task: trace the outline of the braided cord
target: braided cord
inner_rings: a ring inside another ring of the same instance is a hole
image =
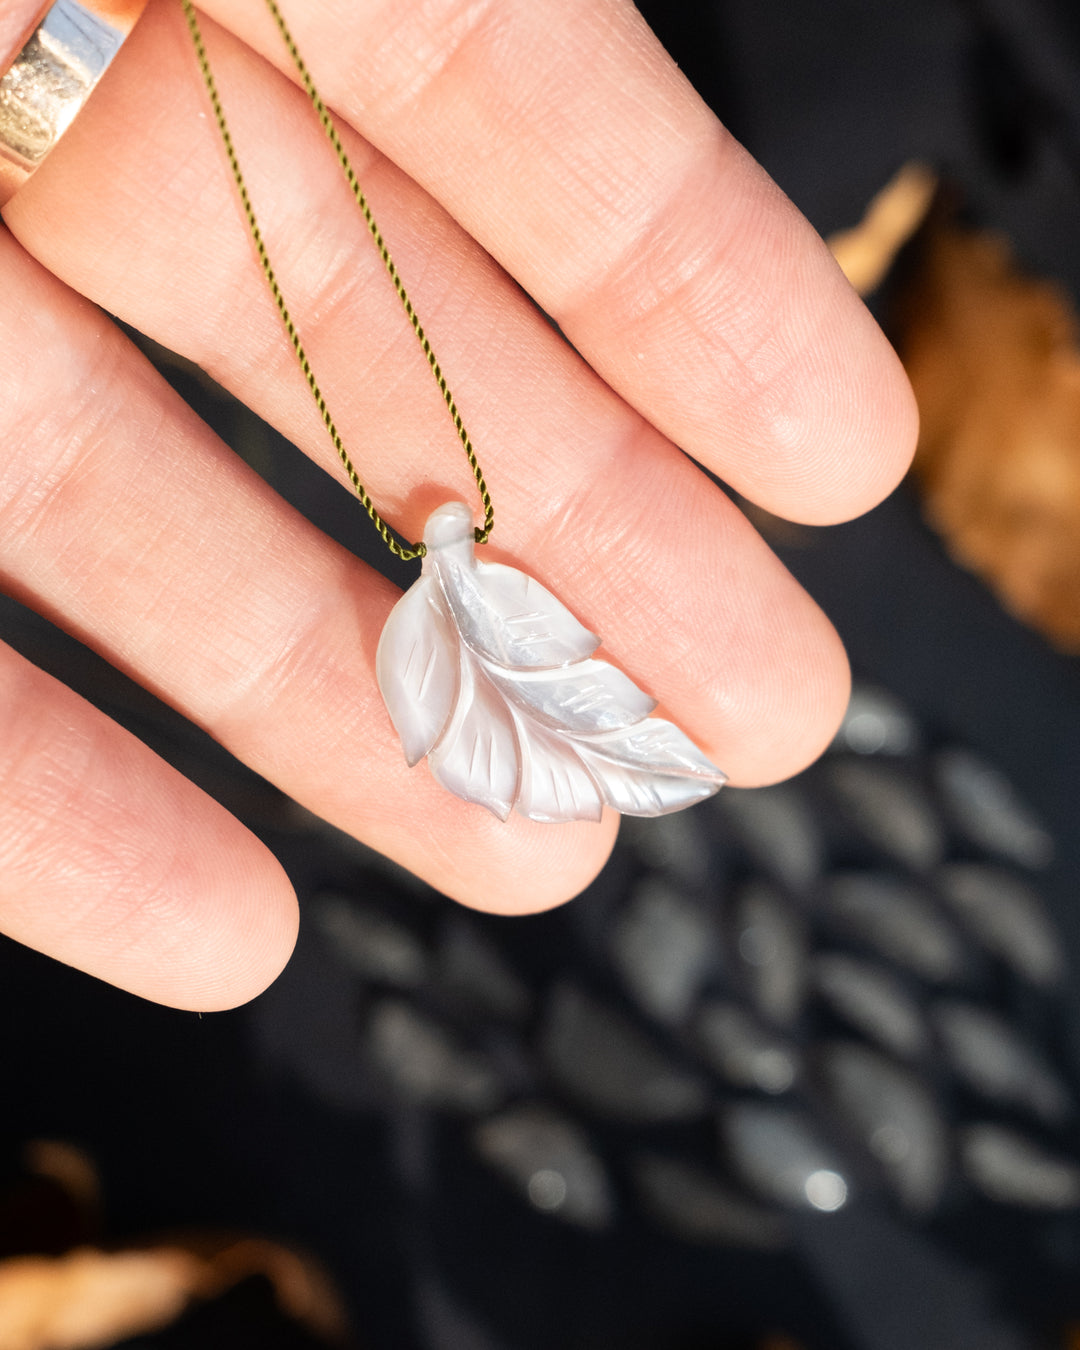
[[[394,555],[406,561],[425,556],[426,549],[422,541],[409,548],[401,544],[378,512],[355,469],[314,374],[296,326],[286,304],[257,221],[206,52],[193,0],[181,0],[202,76],[264,275],[299,363],[327,431],[356,494],[383,541]],[[453,396],[358,181],[332,119],[313,82],[275,0],[266,1],[324,131],[331,144],[368,229],[445,402],[475,478],[485,512],[484,525],[475,529],[476,543],[486,543],[494,526],[493,506],[481,467]]]

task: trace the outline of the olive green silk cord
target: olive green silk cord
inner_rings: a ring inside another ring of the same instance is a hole
[[[425,556],[426,549],[422,541],[409,548],[399,543],[370,498],[350,458],[315,377],[297,329],[287,307],[258,224],[209,63],[193,1],[181,0],[201,71],[261,265],[288,336],[327,431],[354,490],[380,536],[393,554],[406,561]],[[455,401],[348,158],[333,121],[314,84],[275,0],[265,0],[293,61],[325,133],[332,146],[372,238],[440,390],[472,470],[485,512],[484,525],[475,529],[476,543],[485,543],[493,530],[494,512],[485,479]]]

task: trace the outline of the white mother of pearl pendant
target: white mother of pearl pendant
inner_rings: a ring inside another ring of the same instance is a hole
[[[547,590],[518,569],[476,559],[472,515],[464,504],[453,502],[436,509],[427,522],[422,574],[393,609],[380,638],[376,677],[410,767],[425,756],[439,784],[466,801],[482,804],[504,821],[513,809],[537,821],[599,820],[604,804],[626,814],[650,816],[673,812],[714,794],[727,779],[673,723],[649,716],[656,703],[620,671],[592,655],[600,642]]]

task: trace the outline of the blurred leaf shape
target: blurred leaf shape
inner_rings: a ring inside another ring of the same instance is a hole
[[[920,407],[921,432],[915,470],[929,517],[957,561],[983,577],[1011,613],[1038,629],[1063,651],[1080,652],[1080,355],[1076,315],[1064,291],[1050,281],[1023,275],[1002,238],[962,227],[936,211],[916,243],[913,267],[898,289],[896,338]]]

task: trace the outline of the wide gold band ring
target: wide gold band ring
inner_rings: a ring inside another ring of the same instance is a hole
[[[81,110],[142,13],[148,0],[55,0],[36,15],[28,38],[0,79],[0,206],[4,205],[42,163]]]

